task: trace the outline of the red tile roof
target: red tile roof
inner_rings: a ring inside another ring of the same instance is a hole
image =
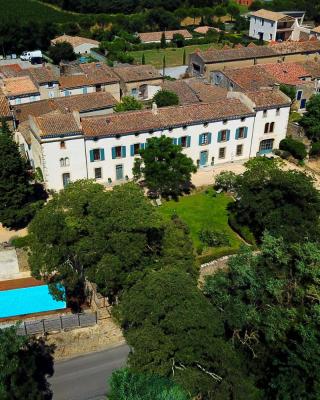
[[[113,70],[124,82],[136,82],[157,79],[162,79],[162,77],[157,69],[151,65],[132,65],[130,66],[122,66],[114,67]]]
[[[56,38],[51,41],[52,44],[56,44],[58,42],[67,42],[73,46],[74,47],[85,44],[91,44],[97,47],[99,46],[99,42],[95,40],[87,38],[77,36],[63,35]]]
[[[2,90],[5,95],[9,97],[13,96],[17,96],[29,94],[38,94],[39,90],[35,85],[32,80],[29,76],[18,76],[20,77],[7,78],[3,79],[3,85]]]
[[[270,107],[278,107],[285,106],[290,107],[291,103],[291,99],[284,94],[283,92],[278,89],[270,89],[263,90],[257,91],[248,91],[244,94],[249,97],[255,104],[257,109],[262,109]]]
[[[277,82],[276,78],[270,75],[265,69],[261,68],[261,64],[258,65],[240,68],[233,68],[225,69],[222,73],[243,90],[258,90],[262,87],[267,87],[272,86]]]
[[[275,78],[277,82],[285,84],[292,84],[294,85],[298,83],[302,83],[301,81],[301,77],[306,77],[311,76],[302,65],[297,63],[289,62],[284,63],[262,64],[261,63],[260,68],[264,69],[266,72]]]
[[[82,134],[81,128],[77,121],[75,117],[72,113],[64,114],[57,111],[52,112],[38,117],[32,117],[35,123],[39,127],[37,132],[41,137],[50,136],[58,136],[70,134]]]
[[[2,117],[6,118],[11,117],[10,107],[8,101],[6,97],[2,95],[0,95],[0,118]]]

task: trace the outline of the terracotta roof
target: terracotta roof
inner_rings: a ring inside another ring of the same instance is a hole
[[[58,80],[54,75],[51,69],[50,69],[46,67],[39,67],[37,68],[29,68],[28,71],[29,72],[31,77],[36,83],[41,84],[47,83],[50,82],[58,82]]]
[[[88,86],[91,84],[89,78],[85,75],[72,75],[70,76],[60,76],[59,81],[59,85],[60,89],[77,88],[77,87]]]
[[[31,134],[29,120],[25,121],[20,124],[19,123],[18,132],[21,133],[27,144],[31,145]]]
[[[282,13],[270,11],[270,10],[261,9],[249,14],[252,16],[261,18],[273,21],[278,21],[284,18],[292,19],[293,22],[294,20],[294,18],[286,15]]]
[[[0,78],[6,78],[15,77],[19,76],[22,70],[22,68],[17,64],[12,64],[8,65],[4,65],[0,66]]]
[[[264,108],[273,107],[290,106],[291,102],[290,98],[286,96],[283,92],[277,89],[270,89],[263,90],[257,91],[248,91],[244,93],[256,104],[256,108]]]
[[[212,63],[245,59],[278,56],[284,54],[307,53],[320,52],[320,41],[310,41],[304,42],[291,42],[287,41],[280,43],[271,43],[267,46],[249,46],[239,49],[232,49],[224,50],[224,49],[199,52],[198,56],[202,59],[204,63]]]
[[[32,117],[35,123],[39,127],[37,132],[41,137],[48,136],[52,136],[72,134],[82,134],[81,128],[76,119],[74,115],[71,113],[64,114],[58,111],[55,111],[41,116],[36,117]]]
[[[189,39],[193,38],[189,31],[185,29],[180,29],[182,30],[163,31],[157,32],[151,32],[139,33],[138,36],[140,38],[141,42],[160,42],[163,32],[165,33],[166,40],[172,40],[174,35],[177,34],[181,34],[185,39]]]
[[[311,29],[311,32],[320,33],[320,26],[318,26],[316,27]]]
[[[39,93],[38,89],[33,82],[30,77],[26,76],[20,76],[22,77],[7,78],[3,79],[3,85],[2,90],[5,95],[9,97],[13,96],[17,96],[27,94],[32,94]]]
[[[209,84],[199,80],[200,79],[194,78],[189,78],[191,79],[186,79],[186,82],[189,87],[197,96],[200,102],[206,103],[210,103],[215,102],[219,99],[226,98],[227,96],[227,89]]]
[[[157,79],[162,79],[162,77],[156,68],[151,65],[138,65],[134,66],[121,66],[113,68],[114,72],[125,82],[131,82],[148,80]]]
[[[194,104],[175,107],[170,107],[160,108],[155,112],[152,110],[145,110],[111,114],[106,117],[87,117],[81,119],[82,127],[85,135],[90,137],[99,136],[108,136],[123,135],[138,132],[147,132],[151,130],[156,130],[165,129],[176,126],[182,126],[192,124],[238,117],[254,115],[252,111],[237,99],[229,99],[215,102],[214,104]]]
[[[99,42],[91,39],[78,36],[75,36],[63,35],[56,38],[51,41],[52,44],[56,44],[58,42],[66,42],[70,43],[73,47],[76,47],[83,44],[91,44],[96,46],[97,47],[99,46]]]
[[[310,75],[304,68],[301,64],[290,62],[284,63],[262,64],[259,66],[275,78],[277,82],[285,84],[294,84],[301,83],[301,77],[306,77]]]
[[[225,69],[222,73],[226,76],[243,90],[258,90],[262,87],[266,87],[273,86],[277,81],[274,77],[267,73],[265,69],[261,68],[261,65],[252,66],[240,68],[233,68]]]
[[[3,117],[8,118],[6,117],[11,117],[11,115],[9,103],[6,97],[2,95],[0,95],[0,118]]]
[[[91,84],[93,84],[114,83],[119,82],[119,78],[112,69],[105,64],[100,62],[96,62],[94,63],[90,63],[80,64],[79,66],[83,73],[87,75],[90,80]]]
[[[173,92],[177,94],[179,98],[179,104],[182,105],[197,103],[199,103],[199,99],[197,95],[190,87],[185,80],[181,80],[171,81],[165,80],[162,84],[161,86],[162,88]]]
[[[220,31],[218,30],[220,29],[209,26],[202,26],[195,28],[194,31],[200,34],[206,34],[209,30],[213,30]]]
[[[307,61],[299,62],[298,64],[302,65],[303,68],[310,74],[312,78],[319,78],[320,76],[320,62],[316,61],[309,60]]]
[[[28,120],[29,115],[36,116],[41,116],[57,109],[64,113],[72,111],[85,112],[113,107],[117,102],[113,96],[106,92],[95,92],[93,93],[83,94],[57,98],[42,100],[26,104],[13,106],[16,119],[21,123],[22,122]]]

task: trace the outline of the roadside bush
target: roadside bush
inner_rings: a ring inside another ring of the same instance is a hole
[[[288,151],[293,157],[299,160],[303,160],[307,155],[306,147],[303,143],[298,141],[291,138],[284,138],[280,143],[279,149],[283,150]]]
[[[29,246],[29,239],[30,239],[28,235],[27,235],[23,237],[14,236],[10,238],[9,243],[16,248],[25,248]]]
[[[200,239],[203,244],[209,247],[224,246],[228,246],[230,245],[230,241],[228,236],[223,232],[219,232],[206,228],[202,228],[202,229],[199,234]]]
[[[312,144],[310,151],[310,156],[315,157],[319,157],[320,155],[320,142],[316,142]]]
[[[216,177],[215,181],[215,185],[214,186],[216,190],[220,189],[227,192],[230,191],[234,191],[236,186],[237,180],[237,176],[234,172],[228,171],[223,171]]]
[[[250,230],[248,226],[240,225],[236,219],[235,215],[232,212],[229,216],[228,221],[230,227],[240,236],[248,243],[254,246],[256,246],[256,242],[255,238],[253,234]]]

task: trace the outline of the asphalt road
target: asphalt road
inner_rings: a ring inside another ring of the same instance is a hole
[[[114,348],[86,355],[55,363],[55,372],[53,377],[49,380],[52,386],[53,394],[53,400],[106,400],[107,379],[111,376],[112,372],[125,364],[129,349],[127,345],[122,345]]]

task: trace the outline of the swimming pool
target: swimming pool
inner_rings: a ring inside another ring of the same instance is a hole
[[[36,286],[23,288],[0,291],[0,318],[10,317],[49,311],[60,310],[66,308],[66,303],[63,301],[56,301],[49,292],[49,289],[47,285]]]

